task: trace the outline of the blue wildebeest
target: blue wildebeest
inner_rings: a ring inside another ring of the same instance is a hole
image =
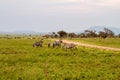
[[[54,41],[53,44],[53,48],[57,46],[57,47],[61,47],[62,40],[58,40],[60,41]]]
[[[42,47],[42,43],[40,42],[35,42],[33,45],[33,47]]]
[[[63,48],[67,49],[71,49],[76,48],[76,45],[73,43],[62,43],[64,44],[63,47]]]

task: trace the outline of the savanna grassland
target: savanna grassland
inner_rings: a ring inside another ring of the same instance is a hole
[[[120,52],[114,51],[103,50],[95,49],[84,47],[77,47],[77,49],[70,50],[66,50],[61,48],[48,48],[47,46],[47,42],[51,41],[47,39],[44,40],[43,48],[33,48],[32,45],[37,40],[25,39],[0,39],[0,80],[120,80]]]

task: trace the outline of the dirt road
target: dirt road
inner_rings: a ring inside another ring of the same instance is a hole
[[[63,40],[63,42],[68,43],[73,43],[77,45],[82,46],[93,48],[103,49],[106,50],[119,51],[120,51],[120,48],[116,48],[108,47],[100,46],[88,44],[77,42],[72,41],[68,40]]]

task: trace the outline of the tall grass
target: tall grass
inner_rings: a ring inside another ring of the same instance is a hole
[[[42,48],[33,48],[32,45],[35,40],[7,40],[1,39],[0,42],[0,80],[91,80],[119,80],[120,78],[120,52],[114,52],[106,50],[100,50],[83,47],[78,47],[78,49],[76,50],[67,50],[60,48],[47,48],[47,42],[50,40],[45,40],[45,42]]]

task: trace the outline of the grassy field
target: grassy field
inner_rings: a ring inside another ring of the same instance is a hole
[[[44,48],[33,48],[32,45],[36,40],[24,39],[17,39],[19,40],[11,39],[10,40],[4,39],[0,39],[0,80],[120,80],[120,52],[111,51],[105,50],[100,50],[83,47],[78,47],[78,49],[76,50],[65,50],[61,48],[47,48],[47,45],[46,45],[49,40],[45,40],[43,47]]]
[[[75,38],[71,40],[83,43],[91,44],[95,45],[104,46],[113,47],[120,48],[120,38],[108,38],[104,39],[96,38]]]

